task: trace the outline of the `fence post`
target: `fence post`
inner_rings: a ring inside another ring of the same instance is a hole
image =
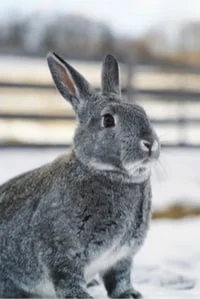
[[[131,55],[128,55],[128,58],[126,63],[127,75],[127,81],[126,85],[127,91],[127,98],[128,102],[135,102],[134,83],[133,85],[134,79],[135,71],[137,63],[136,54],[136,50],[133,51],[135,52]]]

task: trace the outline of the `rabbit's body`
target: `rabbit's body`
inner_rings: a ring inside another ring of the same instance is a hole
[[[9,278],[24,291],[37,296],[48,296],[54,289],[51,274],[53,263],[62,262],[63,254],[69,261],[69,271],[75,271],[70,266],[79,254],[81,263],[80,265],[87,282],[96,274],[102,272],[114,265],[117,261],[134,255],[143,242],[147,231],[150,212],[150,184],[146,181],[141,184],[135,184],[118,175],[113,175],[102,176],[98,170],[91,172],[78,161],[73,152],[57,159],[52,163],[18,177],[3,185],[0,189],[0,263],[3,267],[0,277]],[[9,297],[15,294],[7,292]],[[70,184],[73,179],[74,185]]]
[[[158,158],[159,150],[157,138],[143,109],[136,105],[121,102],[120,97],[114,94],[119,92],[118,83],[118,70],[116,60],[111,56],[107,56],[104,64],[103,79],[103,95],[96,95],[86,81],[74,69],[55,54],[51,54],[48,59],[50,68],[57,87],[65,97],[69,98],[78,116],[80,123],[76,131],[71,152],[58,158],[53,162],[15,178],[0,187],[0,297],[42,297],[89,298],[86,285],[98,272],[101,276],[109,296],[117,298],[134,298],[139,297],[139,293],[133,289],[131,282],[132,259],[144,241],[149,226],[151,199],[150,174],[150,167],[152,160]],[[114,83],[110,80],[114,74]],[[109,77],[106,72],[111,72]]]

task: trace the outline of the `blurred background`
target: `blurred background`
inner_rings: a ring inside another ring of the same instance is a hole
[[[68,104],[55,90],[45,59],[47,52],[53,50],[62,55],[88,79],[96,89],[100,88],[101,61],[106,53],[113,53],[120,61],[123,92],[123,96],[131,102],[136,102],[145,108],[161,140],[163,149],[159,165],[155,166],[153,177],[154,203],[153,201],[154,217],[179,217],[200,214],[200,57],[200,0],[122,0],[95,0],[60,0],[54,1],[40,0],[7,0],[0,2],[0,183],[19,173],[40,165],[51,160],[70,146],[76,125],[73,112]]]

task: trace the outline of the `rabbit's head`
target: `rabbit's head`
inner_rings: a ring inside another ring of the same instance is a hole
[[[82,75],[78,73],[75,69],[55,53],[49,53],[47,57],[50,70],[56,86],[65,99],[70,102],[76,114],[79,123],[75,133],[74,142],[74,149],[77,157],[84,165],[97,170],[106,172],[111,171],[125,173],[135,179],[144,179],[149,175],[151,162],[159,157],[159,142],[157,137],[143,108],[137,105],[125,102],[121,97],[119,78],[119,69],[117,60],[111,55],[107,55],[104,60],[102,70],[102,88],[100,93],[96,92]]]

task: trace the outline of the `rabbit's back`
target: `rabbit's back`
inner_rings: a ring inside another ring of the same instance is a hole
[[[24,209],[28,205],[32,205],[34,209],[28,208],[30,213],[31,214],[35,208],[36,210],[38,203],[46,197],[49,198],[53,191],[59,191],[58,185],[63,176],[62,171],[67,172],[67,165],[70,160],[72,153],[70,152],[57,158],[52,163],[46,164],[40,167],[22,174],[18,176],[13,178],[7,182],[0,186],[0,222],[11,219],[14,214],[20,214],[20,209]]]
[[[15,178],[14,178],[0,186],[0,222],[7,221],[11,220],[13,216],[21,213],[20,210],[25,208],[28,204],[28,206],[33,205],[36,209],[37,204],[48,188],[51,180],[46,173],[48,166],[44,166],[29,172],[23,174]],[[31,215],[30,206],[29,211]]]

